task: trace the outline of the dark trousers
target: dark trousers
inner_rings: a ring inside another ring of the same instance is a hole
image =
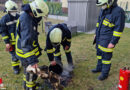
[[[9,52],[11,56],[12,61],[11,62],[12,66],[14,70],[18,70],[19,68],[20,62],[18,58],[16,56],[15,50],[15,46],[13,46],[14,49],[13,50]]]
[[[96,69],[102,72],[102,75],[107,77],[109,73],[111,65],[112,52],[105,52],[98,48],[98,44],[96,47],[97,51],[97,56],[98,60]]]
[[[37,75],[32,73],[26,72],[26,70],[28,66],[29,65],[27,60],[23,58],[20,58],[20,59],[22,63],[23,68],[24,68],[23,81],[23,86],[25,90],[36,90],[36,85]]]
[[[68,64],[71,65],[73,65],[73,62],[70,48],[67,50],[65,50],[65,45],[63,45],[63,48],[65,52]],[[55,52],[54,57],[55,55],[55,60],[60,61],[61,61],[60,46],[61,45],[57,46],[55,49]]]

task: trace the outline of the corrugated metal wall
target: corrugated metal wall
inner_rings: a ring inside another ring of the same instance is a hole
[[[97,19],[99,10],[98,9],[96,6],[96,0],[68,0],[68,11],[69,21],[71,22],[73,22],[71,21],[76,22],[78,31],[85,32],[90,32],[94,30],[96,26]]]

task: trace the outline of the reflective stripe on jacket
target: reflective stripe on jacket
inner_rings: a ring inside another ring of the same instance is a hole
[[[11,45],[15,45],[15,38],[16,26],[17,18],[18,20],[19,16],[17,13],[16,17],[11,16],[10,14],[7,14],[1,18],[0,23],[1,24],[0,29],[2,35],[2,39],[3,39],[5,43],[10,43]]]
[[[60,28],[62,31],[62,39],[61,44],[65,46],[66,46],[66,45],[70,47],[71,43],[71,33],[66,24],[62,23],[64,24],[58,24],[53,26],[50,30],[47,35],[46,44],[47,54],[50,61],[52,61],[54,58],[54,56],[60,56],[61,54],[58,49],[57,51],[55,48],[56,48],[58,47],[53,47],[52,42],[51,44],[50,37],[49,36],[51,31],[55,28]],[[55,53],[55,54],[52,53],[56,52]]]
[[[37,59],[41,54],[41,49],[38,42],[38,36],[39,34],[37,30],[38,23],[35,18],[34,18],[27,13],[25,12],[22,14],[21,15],[17,23],[17,29],[16,44],[16,52],[17,56],[24,58],[26,58],[28,60],[29,64],[36,63],[34,62],[38,62]]]
[[[111,7],[107,9],[103,10],[100,11],[100,13],[98,21],[96,27],[96,43],[99,44],[98,47],[103,50],[107,50],[106,49],[109,43],[111,43],[115,45],[117,44],[122,34],[124,28],[125,22],[125,14],[124,10],[115,4],[116,5],[114,5]],[[114,50],[108,50],[108,52],[112,51],[111,52]]]

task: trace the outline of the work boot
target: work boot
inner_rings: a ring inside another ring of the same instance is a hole
[[[112,64],[103,64],[102,67],[102,72],[100,76],[99,75],[98,80],[102,81],[103,80],[107,79],[108,77],[111,65]]]
[[[20,73],[20,71],[19,66],[15,66],[13,67],[14,73],[15,75],[16,73],[16,75]]]
[[[100,58],[97,63],[96,69],[92,69],[91,71],[92,73],[96,73],[101,72],[102,68],[102,60]]]

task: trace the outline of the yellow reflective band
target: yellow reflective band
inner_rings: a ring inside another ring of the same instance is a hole
[[[16,54],[21,57],[24,58],[30,57],[30,56],[34,55],[38,56],[40,53],[38,49],[40,49],[38,47],[31,51],[25,54],[23,54],[23,51],[17,47],[18,40],[19,36],[17,34],[16,39]]]
[[[31,56],[34,55],[38,56],[40,54],[38,50],[38,47],[36,48],[30,52],[29,52],[25,54],[21,53],[19,51],[18,52],[16,48],[16,54],[21,57],[26,58]]]
[[[109,22],[105,20],[103,21],[103,25],[108,26]]]
[[[99,27],[99,23],[98,24],[97,22],[96,27]]]
[[[18,27],[19,23],[19,19],[18,18],[16,26]]]
[[[113,49],[115,48],[107,48],[103,47],[100,45],[98,45],[98,48],[103,51],[106,52],[113,52]]]
[[[60,56],[61,55],[60,51],[59,53],[54,54],[54,56]]]
[[[109,23],[109,27],[114,27],[115,25],[113,23]]]
[[[15,41],[15,38],[14,33],[11,33],[11,38],[12,40],[10,41]]]
[[[41,53],[39,51],[34,54],[37,56]]]
[[[61,41],[65,41],[66,40],[66,36],[65,38]]]
[[[11,45],[15,45],[16,43],[15,42],[11,42]]]
[[[105,64],[111,64],[111,61],[102,60],[102,63]]]
[[[26,81],[26,86],[28,87],[32,87],[36,86],[35,82],[30,82]]]
[[[67,39],[68,42],[71,42],[71,39]]]
[[[115,25],[114,24],[109,22],[110,21],[104,20],[103,21],[103,25],[110,27],[114,27]]]
[[[97,56],[97,59],[102,59],[102,56]]]
[[[64,51],[66,52],[64,53],[68,53],[72,51],[69,49]]]
[[[48,48],[47,53],[53,53],[54,52],[53,49],[49,49]]]
[[[54,53],[56,49],[54,47],[53,49]]]
[[[11,62],[12,66],[19,66],[20,65],[20,61],[14,62],[13,61]]]
[[[113,36],[117,37],[121,37],[122,33],[123,32],[120,32],[114,31]]]
[[[8,37],[10,36],[5,36],[1,38],[4,40],[10,38]]]
[[[36,48],[30,52],[29,52],[23,55],[25,55],[25,57],[29,57],[33,55],[36,55],[34,54],[38,51],[38,47]]]
[[[33,41],[33,47],[36,47],[38,45],[35,45],[35,41]]]
[[[26,77],[23,73],[23,80],[26,81]]]

